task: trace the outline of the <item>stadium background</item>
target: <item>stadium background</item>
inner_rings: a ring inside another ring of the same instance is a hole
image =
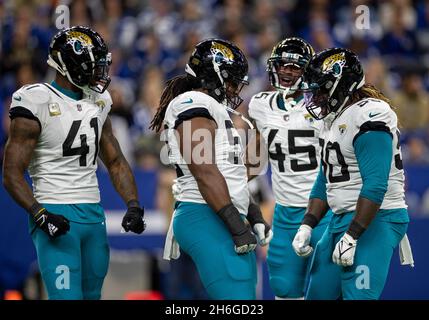
[[[403,158],[406,174],[407,198],[411,219],[409,235],[414,251],[416,265],[414,269],[400,266],[397,253],[392,260],[392,268],[383,299],[429,299],[429,281],[425,271],[429,269],[428,245],[425,239],[429,225],[429,30],[429,1],[422,0],[366,1],[289,0],[279,1],[233,0],[124,0],[52,1],[44,0],[22,1],[0,0],[0,155],[6,142],[9,123],[8,110],[12,93],[24,84],[52,81],[54,73],[45,65],[50,38],[57,30],[55,26],[57,5],[66,4],[70,9],[70,25],[89,25],[101,34],[109,45],[114,60],[110,71],[112,80],[109,90],[114,101],[111,116],[115,133],[127,158],[134,168],[149,227],[142,236],[120,234],[120,222],[125,208],[115,193],[103,168],[98,171],[103,204],[107,212],[109,239],[112,248],[110,269],[103,293],[105,299],[141,298],[196,299],[206,297],[191,261],[186,256],[169,264],[161,259],[164,236],[174,203],[169,189],[176,172],[159,162],[160,138],[147,128],[155,112],[165,80],[182,72],[191,49],[200,39],[216,36],[233,41],[247,54],[250,67],[250,84],[243,93],[245,101],[238,110],[245,113],[251,95],[268,88],[265,62],[274,44],[286,36],[300,36],[309,41],[317,51],[334,46],[343,46],[354,50],[364,63],[367,81],[377,86],[392,99],[400,120]],[[0,194],[0,297],[44,298],[36,263],[34,249],[27,231],[26,213],[15,204],[1,186]],[[268,173],[252,183],[251,189],[261,202],[267,217],[273,204]],[[258,297],[268,299],[273,297],[268,285],[263,251],[260,251]],[[361,4],[370,7],[370,29],[356,29],[356,7]],[[245,126],[239,119],[233,119],[238,126]]]

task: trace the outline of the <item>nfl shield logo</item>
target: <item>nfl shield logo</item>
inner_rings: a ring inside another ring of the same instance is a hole
[[[289,121],[290,117],[287,113],[286,115],[283,116],[285,117],[283,117],[285,121]]]
[[[82,107],[81,104],[77,104],[77,109],[79,112],[82,111]]]

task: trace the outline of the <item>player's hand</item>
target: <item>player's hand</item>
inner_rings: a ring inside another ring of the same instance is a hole
[[[70,230],[70,225],[68,220],[64,216],[55,214],[48,212],[44,207],[33,217],[35,222],[38,227],[48,234],[49,237],[53,239],[65,234]]]
[[[144,208],[135,206],[128,207],[128,209],[122,220],[122,225],[123,229],[127,232],[131,231],[137,234],[141,234],[146,228],[146,224],[143,217],[144,217]]]
[[[232,236],[235,246],[234,248],[236,253],[241,254],[245,254],[255,250],[257,245],[257,242],[255,236],[254,236],[249,228],[246,228],[244,233],[238,235],[238,234]]]
[[[313,249],[310,245],[310,244],[312,229],[311,227],[305,224],[301,225],[296,234],[292,243],[292,246],[295,252],[298,256],[305,257],[309,256],[313,251]]]
[[[346,232],[336,245],[332,257],[333,262],[341,266],[347,267],[348,266],[352,266],[354,262],[354,258],[357,242],[352,236],[347,233]]]
[[[258,241],[259,245],[266,246],[271,240],[273,236],[273,232],[270,227],[268,223],[264,220],[259,206],[253,203],[250,203],[248,209],[248,214],[247,218]]]

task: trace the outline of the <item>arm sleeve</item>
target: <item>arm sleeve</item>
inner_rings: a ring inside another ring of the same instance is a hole
[[[320,166],[319,172],[311,191],[309,199],[316,198],[323,200],[327,202],[326,185],[327,181],[325,176],[323,172],[323,167],[321,163]]]
[[[178,129],[176,128],[185,121],[189,120],[196,117],[203,117],[216,122],[215,120],[210,113],[208,109],[203,106],[195,106],[193,107],[185,110],[178,114],[174,125],[174,129]]]
[[[360,196],[379,204],[383,202],[384,196],[387,190],[393,152],[392,149],[392,139],[391,134],[383,131],[368,131],[357,138],[354,143],[354,148],[363,184],[360,194]]]

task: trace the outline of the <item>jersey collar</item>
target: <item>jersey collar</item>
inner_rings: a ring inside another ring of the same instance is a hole
[[[278,108],[284,111],[288,111],[290,110],[286,109],[285,102],[283,97],[282,94],[278,93],[277,94],[276,100]],[[292,108],[298,104],[303,98],[303,95],[302,95],[297,98],[293,100],[296,102],[295,104],[291,106]]]
[[[57,83],[54,81],[52,81],[51,84],[52,86],[63,94],[72,99],[77,100],[81,100],[82,98],[82,93],[71,91],[73,90],[66,89],[62,87]]]

